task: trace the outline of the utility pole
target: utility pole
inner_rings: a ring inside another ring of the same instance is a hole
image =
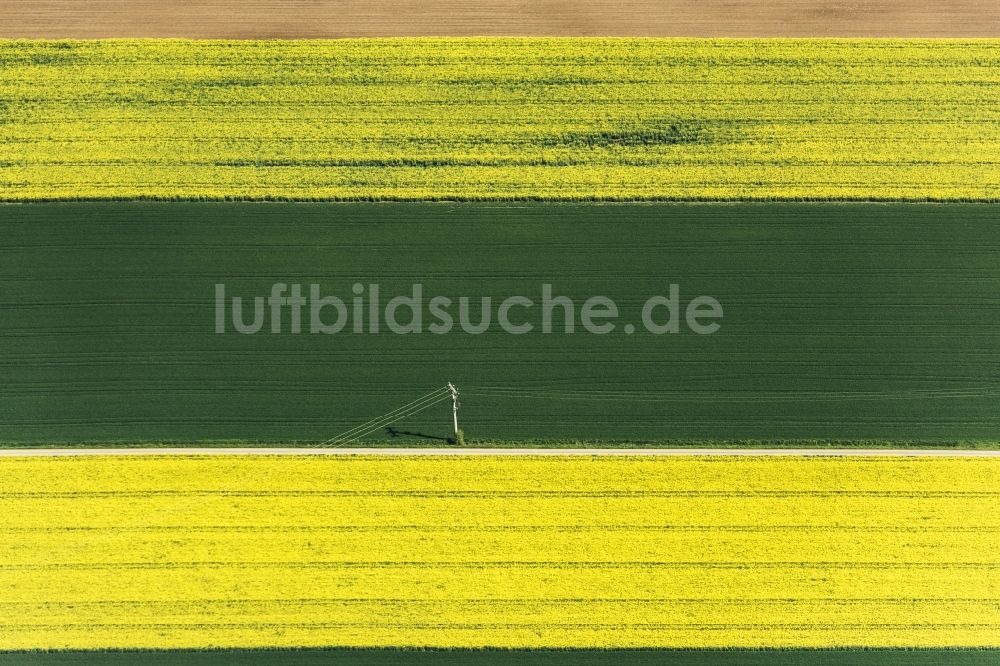
[[[456,443],[458,440],[459,432],[458,419],[457,413],[459,406],[457,389],[455,387],[451,382],[448,382],[447,387],[450,393],[452,401],[453,421],[453,433]]]

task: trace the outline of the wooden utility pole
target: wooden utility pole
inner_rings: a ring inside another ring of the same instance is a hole
[[[458,441],[459,430],[457,413],[459,405],[458,398],[458,394],[457,390],[453,384],[450,382],[446,385],[449,391],[452,399],[453,415],[453,434],[456,441]]]

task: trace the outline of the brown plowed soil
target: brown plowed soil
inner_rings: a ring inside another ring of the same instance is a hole
[[[322,38],[412,36],[532,36],[827,37],[1000,37],[1000,2],[994,0],[621,0],[305,0],[0,0],[0,38],[188,37],[193,38]]]

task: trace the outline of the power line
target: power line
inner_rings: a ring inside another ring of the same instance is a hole
[[[888,392],[878,391],[766,391],[748,394],[718,391],[673,391],[659,392],[622,390],[614,391],[595,389],[561,389],[484,385],[467,387],[464,394],[510,398],[527,398],[557,400],[628,402],[667,402],[701,400],[717,400],[725,402],[760,402],[792,400],[832,401],[843,400],[889,400],[961,397],[979,397],[996,394],[997,390],[991,386],[965,387],[950,389],[912,389]],[[403,406],[374,418],[313,446],[318,447],[331,445],[335,448],[354,442],[396,421],[412,416],[449,399],[452,401],[452,424],[456,441],[458,437],[457,411],[459,406],[457,389],[450,383]]]
[[[428,402],[447,395],[442,387],[403,406],[374,418],[339,434],[319,444],[320,446],[332,443],[336,444],[345,439],[352,438],[359,433],[366,431],[373,427],[378,428],[386,421],[402,418],[410,410],[422,407]]]
[[[406,413],[391,417],[378,424],[374,425],[370,428],[364,431],[351,436],[350,439],[339,441],[332,448],[336,448],[351,443],[394,422],[403,418],[407,418],[449,399],[451,396],[445,395],[437,398],[431,402]]]
[[[994,394],[998,391],[990,387],[946,389],[911,389],[899,391],[768,391],[752,393],[740,393],[717,391],[700,391],[696,390],[659,392],[589,390],[561,390],[491,386],[468,386],[465,391],[466,395],[495,397],[582,401],[639,402],[686,402],[704,400],[716,400],[726,402],[815,401],[890,400],[913,400],[931,398],[983,397]]]
[[[314,446],[323,446],[333,443],[339,443],[341,439],[355,437],[359,432],[367,430],[371,426],[377,429],[388,423],[383,423],[387,418],[390,422],[409,415],[405,413],[412,408],[423,407],[427,400],[437,397],[451,397],[446,387],[441,387],[401,407],[367,421]]]

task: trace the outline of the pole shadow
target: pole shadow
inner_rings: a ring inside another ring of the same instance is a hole
[[[423,433],[400,430],[390,426],[386,428],[386,432],[390,437],[395,438],[406,436],[420,438],[430,440],[443,441],[451,443],[453,442],[452,438],[431,435]]]

